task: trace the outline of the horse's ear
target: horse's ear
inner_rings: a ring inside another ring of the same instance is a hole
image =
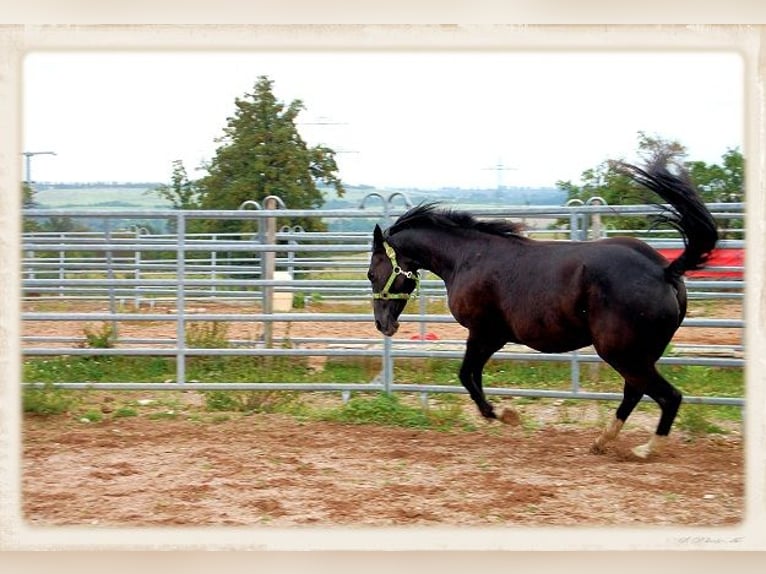
[[[377,223],[374,228],[373,237],[373,249],[382,249],[384,240],[383,237],[383,233],[379,225]]]

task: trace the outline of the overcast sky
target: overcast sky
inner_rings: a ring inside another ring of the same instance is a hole
[[[728,148],[744,146],[744,66],[734,52],[420,52],[253,52],[39,52],[28,55],[23,66],[23,151],[55,151],[57,155],[32,157],[33,181],[74,181],[168,182],[173,160],[182,159],[191,178],[201,177],[198,166],[212,158],[228,117],[234,114],[234,100],[252,89],[258,75],[269,75],[279,100],[301,99],[307,108],[299,117],[301,133],[310,144],[322,143],[336,149],[341,178],[348,184],[367,184],[382,187],[438,187],[553,186],[557,180],[578,180],[581,172],[611,157],[634,159],[638,131],[682,142],[692,158],[715,163]]]

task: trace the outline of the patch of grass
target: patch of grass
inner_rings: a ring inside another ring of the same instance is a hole
[[[147,417],[151,420],[174,420],[180,417],[180,412],[173,410],[167,410],[151,413]]]
[[[25,382],[45,383],[68,382],[99,382],[122,381],[160,382],[175,375],[175,365],[172,359],[157,357],[101,357],[60,356],[51,358],[33,358],[25,360],[23,366],[23,378]]]
[[[216,412],[270,413],[299,414],[305,410],[298,392],[292,391],[284,391],[264,390],[262,391],[213,391],[205,392],[205,410]]]
[[[77,417],[81,422],[89,422],[91,423],[100,422],[103,420],[103,416],[101,412],[94,410],[89,410],[82,414]]]
[[[354,424],[370,424],[422,428],[431,428],[439,430],[450,430],[454,429],[475,430],[475,426],[464,415],[459,405],[450,405],[443,407],[425,409],[421,407],[404,404],[398,395],[380,393],[372,397],[362,396],[354,397],[341,407],[326,410],[318,414],[317,418],[322,420]]]
[[[135,408],[127,406],[117,408],[112,415],[113,418],[123,418],[134,417],[138,416],[138,412]]]
[[[743,370],[739,369],[703,366],[673,366],[662,366],[660,370],[669,381],[688,395],[692,394],[702,396],[720,396],[731,397],[744,396],[745,383]]]
[[[211,413],[282,413],[302,418],[434,428],[471,428],[466,416],[474,407],[464,394],[430,393],[430,408],[425,408],[402,393],[389,397],[356,396],[344,407],[323,410],[313,406],[306,393],[295,391],[221,391],[204,392],[205,405],[199,409]],[[88,357],[63,355],[56,357],[31,357],[24,360],[23,379],[26,383],[41,383],[40,387],[25,387],[23,394],[24,412],[48,415],[83,412],[86,408],[86,392],[55,389],[53,382],[161,382],[175,379],[175,359],[165,357]],[[380,358],[375,357],[333,357],[324,361],[320,369],[310,369],[308,359],[300,357],[191,357],[187,365],[187,379],[208,383],[227,382],[357,383],[371,381],[381,370]],[[495,359],[486,366],[484,374],[484,387],[555,389],[569,390],[570,386],[570,363],[521,362]],[[742,369],[664,365],[659,370],[687,396],[744,396],[745,383]],[[462,389],[458,377],[460,359],[397,359],[394,375],[395,382],[439,384]],[[683,404],[677,423],[682,430],[710,433],[719,432],[722,421],[740,422],[743,415],[739,407]],[[621,378],[608,365],[581,365],[582,388],[586,391],[621,393]],[[192,329],[195,345],[225,347],[226,331],[222,326],[206,323]],[[599,401],[598,426],[612,419],[616,403]],[[111,418],[126,416],[149,416],[136,404],[127,404],[125,412],[115,412]],[[573,422],[578,416],[568,400],[560,412],[565,422]],[[158,401],[163,408],[189,415],[182,406],[164,401],[173,394],[169,393]],[[517,406],[538,404],[542,399],[522,397],[514,399]],[[657,409],[653,401],[641,404],[640,409]],[[534,425],[524,416],[524,429],[532,432]]]
[[[220,321],[213,321],[211,322],[188,322],[186,330],[186,342],[187,346],[195,348],[228,348],[228,324]]]
[[[710,410],[704,405],[684,405],[679,411],[675,424],[676,427],[694,436],[700,436],[710,434],[725,434],[726,432],[723,428],[714,423],[710,418]]]
[[[98,330],[92,330],[87,326],[83,329],[85,340],[82,346],[86,348],[101,349],[113,348],[116,341],[116,332],[114,326],[108,323],[102,323]]]
[[[41,415],[60,415],[68,412],[76,406],[77,402],[76,396],[74,392],[56,388],[51,383],[47,383],[40,387],[28,387],[23,390],[22,395],[22,404],[23,412],[30,414]]]

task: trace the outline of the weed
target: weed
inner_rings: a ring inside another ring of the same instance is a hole
[[[679,412],[676,424],[678,428],[686,431],[694,436],[699,436],[707,434],[725,434],[725,430],[709,420],[706,411],[706,405],[685,405]]]
[[[133,417],[138,416],[138,411],[131,407],[125,406],[119,408],[115,410],[113,414],[113,418],[122,418]]]
[[[103,416],[101,412],[93,410],[88,410],[83,414],[78,416],[78,420],[82,422],[89,422],[91,423],[100,422],[103,420]]]
[[[455,428],[470,430],[476,429],[467,419],[458,405],[452,405],[446,408],[433,408],[426,410],[422,408],[403,404],[398,396],[387,394],[379,394],[372,398],[362,397],[354,397],[346,404],[338,408],[326,410],[317,416],[322,420],[359,424],[378,424],[382,425],[425,428],[434,428],[438,430],[449,430]]]
[[[205,400],[206,410],[211,411],[237,411],[239,404],[234,392],[220,391],[211,391],[205,393]]]
[[[186,333],[186,345],[192,348],[203,348],[207,349],[214,348],[229,348],[228,335],[228,324],[217,321],[210,322],[192,322],[188,323]]]
[[[113,348],[116,341],[116,333],[115,328],[112,324],[102,323],[100,328],[96,331],[91,330],[87,325],[83,330],[86,341],[81,346],[86,348],[101,349]]]
[[[161,411],[149,414],[148,417],[151,420],[174,420],[179,417],[179,413],[174,410],[167,410],[165,411]]]
[[[323,297],[320,293],[316,292],[315,292],[310,295],[310,301],[312,305],[316,305],[321,303],[323,301]]]
[[[289,414],[300,414],[304,409],[298,392],[265,390],[263,391],[210,391],[205,393],[205,403],[207,411],[222,411],[252,413],[274,413],[279,412]]]
[[[23,390],[22,397],[22,408],[25,413],[40,415],[59,415],[70,411],[77,403],[75,396],[72,392],[54,387],[52,383],[47,383],[41,386],[28,387]]]

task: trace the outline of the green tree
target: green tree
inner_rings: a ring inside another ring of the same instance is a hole
[[[199,208],[200,195],[199,190],[195,182],[189,180],[186,170],[181,160],[174,160],[172,163],[173,169],[171,177],[171,183],[168,185],[161,185],[156,188],[148,190],[144,193],[157,195],[171,204],[174,209],[195,209]],[[171,232],[175,232],[177,227],[177,223],[176,219],[172,218],[168,222],[168,228]],[[195,220],[191,220],[192,226],[199,224]]]
[[[744,195],[744,159],[738,149],[730,149],[722,156],[722,165],[708,164],[704,162],[687,160],[688,153],[685,147],[677,141],[666,140],[658,136],[650,136],[643,132],[638,132],[638,156],[646,162],[658,157],[666,157],[670,163],[688,172],[690,178],[706,202],[741,201]],[[568,200],[577,199],[584,202],[593,197],[601,197],[610,205],[635,204],[651,204],[657,202],[657,197],[650,191],[638,186],[622,173],[615,161],[606,160],[597,166],[582,172],[580,182],[560,181],[556,183],[558,188],[567,192]],[[655,224],[651,217],[609,216],[604,218],[605,222],[616,228],[635,229],[646,229]],[[720,224],[722,229],[742,227],[742,221],[721,220]]]
[[[170,185],[162,185],[146,192],[155,194],[166,200],[172,205],[174,209],[194,209],[199,207],[199,192],[194,182],[189,181],[186,170],[181,160],[175,160],[172,162],[173,168]]]
[[[710,164],[700,161],[688,162],[687,166],[692,180],[706,202],[727,203],[744,201],[744,158],[738,148],[730,148],[723,154],[721,164]],[[739,237],[738,231],[744,227],[744,221],[740,219],[720,219],[718,222],[722,238],[734,238]]]
[[[33,208],[37,206],[37,204],[34,193],[34,189],[32,187],[27,181],[22,184],[22,208]]]
[[[38,206],[34,194],[34,190],[28,182],[24,182],[22,185],[22,209],[34,208]],[[33,218],[26,217],[23,218],[22,227],[23,231],[40,231],[40,223]]]
[[[286,105],[278,100],[273,93],[273,82],[266,76],[259,76],[252,92],[235,100],[236,110],[234,116],[229,117],[214,158],[206,167],[208,174],[196,182],[200,195],[199,206],[203,209],[237,209],[245,200],[255,200],[261,203],[267,196],[275,195],[281,198],[287,207],[298,209],[317,209],[323,205],[324,198],[317,184],[322,183],[335,189],[338,196],[342,196],[344,192],[333,150],[324,146],[308,147],[296,128],[296,119],[305,106],[297,99]],[[210,220],[201,223],[206,232],[251,232],[253,226],[238,221]],[[309,231],[323,228],[322,223],[313,217],[300,220],[280,221],[280,224],[301,225]]]
[[[740,202],[744,200],[744,158],[738,148],[729,148],[722,157],[722,165],[710,164],[700,161],[687,162],[687,166],[692,179],[706,201],[723,203],[730,202]]]

